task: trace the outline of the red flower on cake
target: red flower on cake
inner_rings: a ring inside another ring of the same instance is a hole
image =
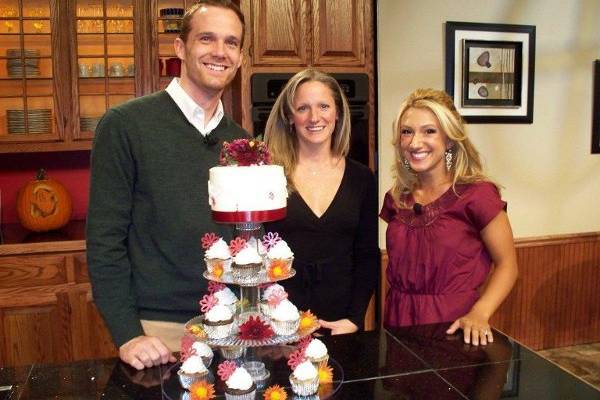
[[[205,233],[201,239],[202,248],[206,250],[209,248],[216,242],[221,238],[216,235],[217,234],[210,232],[212,233]]]
[[[282,239],[277,232],[269,232],[263,236],[262,244],[264,245],[267,250],[269,250],[277,243],[282,240]]]
[[[210,295],[204,295],[202,299],[199,301],[200,307],[201,312],[205,313],[207,312],[214,307],[218,303],[218,299],[214,296],[212,294]]]
[[[238,237],[234,238],[236,239],[231,240],[229,248],[232,255],[234,256],[245,247],[247,241],[242,238]]]
[[[304,352],[304,349],[302,349],[298,348],[298,349],[291,353],[287,362],[288,366],[293,370],[300,364],[306,360]]]
[[[270,326],[257,316],[256,317],[250,316],[248,320],[239,326],[239,338],[243,340],[260,340],[267,339],[273,336],[274,332]]]
[[[256,139],[236,139],[230,143],[226,141],[223,144],[220,156],[220,165],[236,165],[241,166],[260,165],[271,164],[270,155],[267,147],[263,142]]]
[[[184,335],[181,340],[181,346],[180,361],[183,362],[193,355],[196,354],[196,349],[192,348],[195,341],[194,339],[188,336]]]
[[[191,397],[191,400],[210,400],[215,398],[215,394],[214,385],[202,380],[194,382],[189,389]]]
[[[209,281],[208,286],[208,292],[211,294],[213,294],[224,289],[226,287],[224,284],[217,282],[213,281]]]
[[[218,367],[217,373],[221,380],[225,381],[234,373],[237,368],[237,364],[233,361],[229,360],[222,362]]]
[[[283,290],[279,288],[275,288],[267,300],[268,304],[272,307],[274,307],[278,305],[284,300],[288,297],[288,293]]]

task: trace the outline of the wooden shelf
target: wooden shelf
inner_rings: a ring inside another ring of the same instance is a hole
[[[0,256],[5,255],[33,254],[50,252],[75,251],[85,251],[85,221],[81,220],[74,220],[69,222],[66,226],[58,230],[42,233],[37,233],[29,231],[24,228],[19,224],[5,224],[1,226],[2,240],[0,247]]]

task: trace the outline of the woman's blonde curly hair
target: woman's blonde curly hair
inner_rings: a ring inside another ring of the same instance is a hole
[[[418,181],[417,176],[404,166],[404,158],[400,149],[401,121],[406,111],[411,108],[427,109],[435,115],[442,129],[446,134],[452,145],[451,148],[453,163],[450,171],[452,176],[452,188],[456,191],[455,184],[471,183],[479,181],[489,181],[488,177],[484,174],[480,155],[466,134],[464,122],[457,110],[451,97],[442,90],[429,89],[418,89],[412,92],[402,103],[393,124],[393,138],[392,143],[395,150],[395,162],[392,168],[395,180],[391,192],[394,201],[401,207],[408,207],[402,199],[403,195],[413,191]]]

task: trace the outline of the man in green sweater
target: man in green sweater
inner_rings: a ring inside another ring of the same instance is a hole
[[[233,79],[241,63],[244,32],[244,18],[238,7],[229,0],[202,0],[187,11],[183,19],[181,33],[174,43],[176,54],[182,61],[181,77],[172,81],[166,90],[132,100],[109,110],[98,125],[92,153],[90,198],[87,226],[87,258],[95,302],[104,318],[123,361],[138,369],[176,361],[171,352],[179,350],[179,340],[183,334],[183,323],[199,313],[198,301],[206,290],[207,281],[202,277],[203,254],[198,240],[206,232],[214,232],[228,239],[231,233],[227,226],[215,224],[211,219],[207,191],[208,169],[218,163],[222,142],[246,136],[245,132],[223,113],[222,92]]]

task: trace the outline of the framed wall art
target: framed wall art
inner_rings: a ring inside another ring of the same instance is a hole
[[[596,60],[594,63],[593,92],[592,127],[592,145],[591,150],[592,154],[600,154],[600,60]]]
[[[457,109],[468,123],[533,123],[533,101],[535,61],[535,26],[462,22],[447,21],[446,26],[446,53],[445,86],[449,95],[453,97]]]

